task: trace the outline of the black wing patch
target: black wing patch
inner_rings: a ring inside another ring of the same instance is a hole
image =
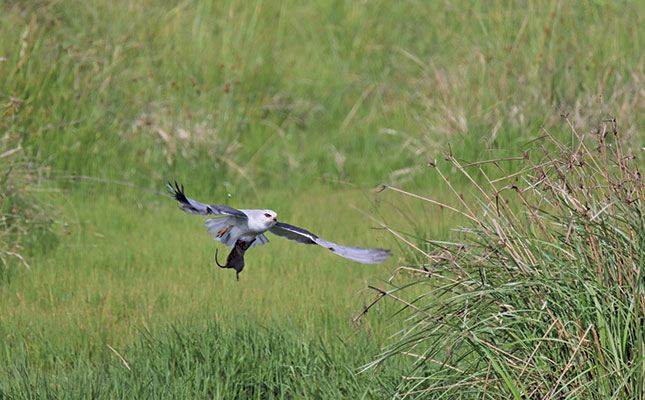
[[[270,232],[287,239],[296,241],[300,243],[311,244],[315,244],[315,240],[319,238],[314,234],[302,228],[292,225],[285,223],[277,222],[270,230]]]

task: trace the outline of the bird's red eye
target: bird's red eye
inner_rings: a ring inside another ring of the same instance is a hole
[[[267,213],[266,213],[263,215],[267,218],[271,218],[271,215]]]

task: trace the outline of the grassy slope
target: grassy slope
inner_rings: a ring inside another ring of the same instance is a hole
[[[639,77],[643,75],[642,33],[638,28],[639,2],[602,5],[585,1],[572,8],[555,1],[548,8],[529,2],[488,2],[484,8],[411,1],[395,3],[311,2],[305,6],[286,2],[260,2],[244,6],[238,3],[78,2],[50,2],[23,10],[5,5],[0,45],[3,55],[1,93],[25,100],[3,124],[5,130],[23,137],[31,152],[57,168],[156,186],[169,176],[191,176],[193,181],[216,183],[238,189],[252,182],[256,188],[305,186],[322,177],[346,179],[364,186],[405,178],[406,174],[390,176],[391,172],[419,165],[419,161],[434,157],[448,143],[465,156],[479,156],[485,143],[513,151],[557,118],[559,108],[587,122],[619,114],[635,136],[643,104],[638,101]],[[605,22],[620,15],[620,25]],[[426,181],[415,169],[418,184]]]
[[[372,197],[363,190],[384,182],[400,184],[421,193],[433,193],[437,178],[423,168],[448,144],[463,158],[482,158],[487,145],[514,155],[545,126],[551,126],[560,110],[569,112],[579,128],[600,118],[616,116],[637,150],[644,106],[639,92],[645,67],[638,17],[645,11],[639,2],[602,4],[584,0],[571,7],[555,0],[546,7],[530,2],[486,2],[487,6],[417,1],[396,2],[254,2],[49,2],[26,5],[0,2],[0,111],[0,130],[17,139],[34,158],[63,172],[127,181],[158,191],[167,178],[182,180],[195,198],[215,201],[232,192],[231,206],[276,208],[284,220],[304,226],[329,239],[345,243],[397,246],[348,204],[369,210]],[[105,345],[133,346],[131,352],[145,358],[145,351],[135,346],[144,323],[160,336],[170,323],[200,337],[204,319],[226,325],[240,315],[269,326],[284,325],[306,338],[354,335],[348,319],[363,304],[356,292],[370,282],[386,278],[396,261],[378,267],[355,265],[321,251],[276,240],[263,250],[251,252],[239,286],[228,271],[212,271],[213,244],[201,230],[199,218],[185,215],[162,198],[116,185],[77,184],[59,181],[68,192],[51,201],[62,204],[69,227],[60,226],[61,243],[56,251],[33,256],[31,271],[16,270],[3,285],[0,297],[7,361],[27,357],[37,368],[60,367],[74,376],[76,362],[100,366],[116,358]],[[424,230],[424,237],[446,235],[443,213],[417,214],[416,221],[396,222],[401,215],[421,212],[395,197],[381,195],[380,217],[404,231]],[[373,320],[377,342],[386,335],[386,322],[379,317]],[[356,352],[347,364],[359,365],[367,359]],[[15,374],[19,365],[7,362],[2,373]],[[353,351],[338,346],[337,358]],[[80,373],[71,383],[92,379]],[[355,188],[334,181],[354,182]]]

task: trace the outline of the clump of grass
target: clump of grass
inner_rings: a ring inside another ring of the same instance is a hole
[[[0,269],[0,277],[8,277],[7,273],[18,263],[29,269],[26,256],[38,248],[55,245],[56,238],[52,231],[53,218],[54,214],[51,208],[37,197],[36,193],[42,189],[42,184],[48,169],[29,161],[25,158],[20,145],[13,137],[6,135],[0,140],[0,261],[2,265]]]
[[[645,245],[644,188],[641,174],[634,166],[633,157],[623,153],[615,120],[606,121],[591,135],[580,134],[565,115],[572,134],[571,144],[565,145],[547,132],[523,157],[492,160],[467,164],[448,154],[447,161],[471,182],[478,207],[461,197],[435,163],[431,164],[457,198],[456,204],[440,204],[469,221],[452,243],[426,240],[421,246],[410,243],[426,260],[421,266],[400,266],[389,281],[394,287],[387,290],[376,288],[379,298],[390,298],[401,302],[408,314],[394,343],[372,366],[392,357],[411,357],[416,360],[414,371],[400,381],[399,396],[421,394],[465,398],[559,399],[564,398],[645,398],[645,301],[643,272]],[[413,277],[406,279],[402,272],[409,272]],[[513,163],[513,172],[509,172],[508,163]],[[423,250],[424,245],[432,247],[431,251]]]

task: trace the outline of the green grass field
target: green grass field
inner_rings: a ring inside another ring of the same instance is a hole
[[[426,251],[432,246],[423,239],[447,240],[464,221],[443,210],[391,191],[377,193],[371,190],[384,183],[455,205],[455,200],[428,163],[436,159],[466,200],[478,197],[466,179],[444,159],[444,150],[471,161],[522,155],[546,130],[565,141],[572,133],[559,114],[567,114],[579,131],[588,134],[604,119],[616,117],[628,153],[643,158],[645,31],[641,28],[642,2],[550,1],[431,2],[427,1],[251,1],[49,1],[29,2],[0,1],[0,158],[3,228],[0,277],[0,398],[385,398],[394,396],[404,377],[410,375],[416,359],[391,358],[377,368],[358,373],[393,343],[390,336],[400,330],[400,304],[383,301],[355,326],[352,321],[375,296],[366,286],[384,287],[393,270],[400,265],[417,266],[426,260],[376,223],[383,222]],[[163,192],[166,180],[183,182],[189,198],[241,208],[272,208],[281,220],[306,228],[326,239],[349,245],[392,248],[395,257],[381,265],[359,265],[320,249],[270,237],[271,243],[248,252],[239,283],[232,271],[222,271],[214,265],[215,242],[205,233],[200,217],[183,213]],[[26,266],[14,254],[23,254]]]

